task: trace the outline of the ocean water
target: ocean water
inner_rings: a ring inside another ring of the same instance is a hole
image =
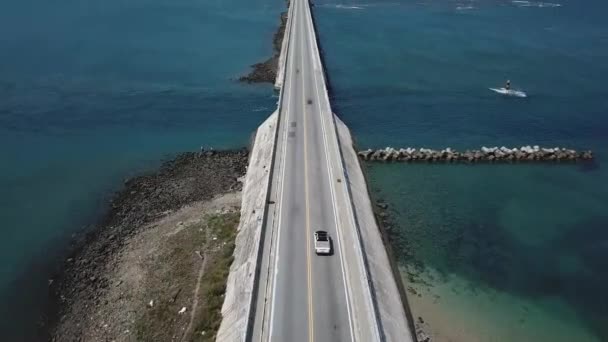
[[[218,148],[244,147],[248,144],[253,130],[275,109],[277,99],[270,85],[240,85],[235,79],[249,71],[249,65],[265,59],[272,53],[272,36],[279,22],[279,13],[285,9],[284,2],[271,0],[177,1],[84,1],[0,0],[0,190],[0,261],[0,299],[3,303],[0,318],[3,340],[25,340],[13,336],[9,330],[29,330],[28,323],[36,323],[35,315],[30,309],[44,301],[48,263],[67,243],[71,234],[94,222],[103,211],[110,193],[120,187],[125,178],[152,169],[177,152],[198,150],[202,146]]]
[[[600,162],[593,167],[567,166],[503,166],[371,165],[370,177],[376,193],[389,201],[399,226],[392,231],[393,244],[406,281],[419,295],[408,296],[415,315],[422,315],[441,341],[599,341],[608,339],[608,299],[603,289],[608,277],[608,174],[603,164],[608,143],[608,97],[605,88],[608,65],[608,24],[604,19],[608,6],[602,0],[493,1],[368,1],[318,0],[315,9],[333,91],[334,109],[350,127],[361,147],[406,146],[469,148],[485,145],[557,145],[594,149]],[[0,298],[4,304],[0,314],[2,336],[11,341],[9,327],[19,330],[35,322],[29,309],[45,294],[47,261],[66,244],[68,237],[102,213],[109,193],[120,187],[123,179],[152,168],[179,151],[196,150],[201,146],[238,147],[246,145],[253,130],[277,105],[270,86],[242,85],[233,80],[248,71],[248,65],[267,58],[284,1],[254,0],[87,2],[68,0],[0,0],[0,186],[3,195],[0,199]],[[524,100],[499,97],[486,88],[499,86],[508,78],[531,96]]]
[[[565,146],[596,151],[597,161],[594,165],[392,165],[370,164],[370,179],[375,195],[388,201],[397,226],[391,230],[392,244],[400,266],[414,317],[421,316],[434,341],[608,341],[608,332],[608,187],[607,155],[608,138],[608,62],[608,23],[605,19],[608,3],[596,0],[504,1],[411,1],[318,0],[315,9],[333,92],[334,109],[351,128],[360,147],[418,147],[467,149],[488,146]],[[530,95],[526,99],[504,98],[487,89],[502,86],[507,79]]]

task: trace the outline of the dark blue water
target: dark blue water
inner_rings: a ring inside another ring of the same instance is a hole
[[[371,168],[372,187],[390,202],[399,225],[392,237],[402,269],[425,281],[411,283],[423,296],[410,296],[412,309],[432,325],[437,341],[599,341],[608,339],[608,300],[604,292],[608,255],[608,172],[604,166],[608,136],[608,98],[605,85],[608,74],[608,5],[599,0],[546,2],[482,1],[350,1],[318,0],[315,10],[333,89],[335,111],[348,123],[361,147],[408,146],[468,148],[493,145],[533,144],[593,149],[599,157],[599,167],[559,166],[478,166],[376,165]],[[233,80],[248,71],[248,65],[267,58],[283,1],[107,1],[95,3],[78,1],[0,0],[0,186],[3,190],[0,205],[0,297],[4,303],[15,295],[15,280],[34,279],[38,288],[46,287],[33,265],[43,264],[71,233],[90,223],[104,208],[109,191],[119,188],[124,178],[153,167],[176,152],[207,146],[232,147],[247,145],[251,132],[277,106],[270,87],[241,85]],[[507,78],[530,95],[527,99],[502,98],[486,88],[501,86]],[[4,322],[15,322],[11,315],[18,303],[1,311]]]
[[[39,301],[30,288],[46,288],[45,264],[50,257],[67,242],[66,236],[92,222],[106,206],[109,192],[119,188],[123,179],[154,167],[177,152],[198,150],[202,146],[221,148],[246,146],[254,129],[275,109],[276,103],[271,86],[249,86],[240,84],[234,80],[248,71],[249,65],[268,57],[272,51],[271,39],[285,5],[280,1],[257,0],[215,1],[82,1],[0,0],[0,188],[2,192],[0,199],[0,300],[5,303],[0,320],[9,325],[15,325],[14,315],[28,305],[23,298],[16,300],[17,290],[23,292],[31,304]]]
[[[606,89],[608,50],[608,4],[597,0],[548,2],[486,1],[347,1],[317,0],[316,12],[334,93],[334,110],[350,125],[361,147],[405,146],[466,149],[484,146],[520,146],[530,144],[595,149],[599,164],[583,166],[521,166],[372,165],[370,175],[375,192],[390,202],[398,225],[391,236],[407,284],[421,295],[409,294],[414,314],[424,316],[436,341],[608,341],[608,297],[605,292],[608,275],[608,174],[603,164],[608,156],[608,93]],[[487,89],[502,86],[507,78],[530,96],[526,99],[504,98]]]

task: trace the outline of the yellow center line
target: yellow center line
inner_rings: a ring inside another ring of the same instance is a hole
[[[312,289],[311,249],[311,240],[312,236],[310,233],[310,210],[308,184],[308,167],[307,162],[308,158],[307,149],[307,135],[306,100],[303,73],[304,75],[304,65],[303,56],[301,56],[302,65],[301,66],[302,73],[300,74],[302,89],[302,96],[303,110],[302,114],[303,118],[304,142],[304,171],[305,177],[304,181],[305,189],[306,227],[306,240],[307,276],[308,298],[308,325],[309,331],[308,336],[310,342],[314,341],[314,322],[313,317],[314,317]],[[304,39],[301,39],[301,43],[303,46]],[[302,51],[305,49],[302,45]]]
[[[311,258],[311,245],[310,222],[309,197],[308,190],[308,177],[306,137],[306,118],[304,118],[304,151],[305,177],[304,181],[305,185],[306,227],[307,255],[307,266],[308,298],[308,310],[309,332],[309,341],[313,341],[314,339],[313,303],[312,298],[312,281]]]

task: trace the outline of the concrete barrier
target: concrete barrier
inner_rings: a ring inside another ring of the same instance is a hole
[[[287,53],[289,45],[291,26],[292,11],[293,11],[290,0],[288,1],[288,5],[287,20],[283,38],[282,41],[281,51],[279,56],[277,68],[277,74],[274,86],[277,89],[282,89],[283,83],[285,76],[285,69],[287,57]]]
[[[336,208],[338,238],[341,239],[342,252],[345,257],[345,272],[348,295],[352,308],[352,319],[355,340],[366,341],[378,341],[383,340],[383,333],[379,323],[378,311],[370,281],[370,275],[366,265],[366,261],[354,213],[356,209],[352,205],[348,189],[344,183],[338,183],[334,192]],[[319,46],[315,30],[310,7],[306,5],[306,14],[310,23],[310,34],[312,38],[314,77],[317,87],[323,132],[322,134],[326,142],[328,161],[333,179],[343,179],[345,175],[344,165],[342,160],[339,140],[333,113],[331,109],[327,84],[319,50]]]
[[[365,178],[354,148],[352,138],[348,128],[339,118],[335,117],[340,146],[345,170],[345,180],[349,190],[361,241],[361,247],[364,252],[371,290],[376,307],[379,327],[384,341],[415,341],[410,317],[408,317],[409,308],[405,296],[399,289],[388,254],[385,247],[380,230],[376,222]]]
[[[259,259],[261,252],[261,240],[263,232],[264,220],[268,197],[269,184],[276,140],[278,117],[278,113],[274,112],[257,130],[244,184],[240,218],[233,256],[234,260],[231,266],[227,282],[225,297],[221,312],[223,317],[216,339],[221,342],[240,342],[245,341],[247,336],[255,300],[256,283],[258,276]]]

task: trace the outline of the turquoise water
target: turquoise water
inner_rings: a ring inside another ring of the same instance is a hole
[[[608,6],[604,1],[553,1],[549,2],[493,1],[346,1],[317,0],[316,13],[334,93],[334,109],[352,129],[361,147],[420,147],[465,149],[486,146],[518,146],[529,144],[594,149],[600,162],[594,166],[509,165],[370,165],[372,186],[377,194],[389,201],[398,226],[390,233],[407,286],[412,286],[421,296],[410,294],[413,313],[424,317],[438,341],[608,341],[608,297],[605,292],[608,274],[608,172],[603,164],[608,144],[608,98],[605,85],[608,71],[608,22],[604,19]],[[503,98],[486,89],[499,86],[507,79],[528,93],[528,99]]]
[[[46,287],[46,263],[67,241],[70,234],[93,222],[105,206],[110,192],[120,187],[123,179],[156,166],[163,160],[180,151],[196,151],[202,146],[221,148],[246,146],[254,129],[277,107],[271,85],[257,86],[242,85],[234,80],[249,70],[249,65],[266,58],[272,51],[271,39],[285,5],[278,1],[263,0],[193,1],[82,1],[0,0],[0,188],[2,192],[0,199],[0,299],[3,303],[0,320],[4,339],[8,328],[17,325],[20,312],[41,300],[35,294]],[[31,316],[20,320],[33,322]]]
[[[319,0],[315,9],[333,91],[334,108],[352,129],[361,147],[410,146],[470,148],[482,145],[562,145],[596,150],[600,165],[588,169],[577,166],[485,166],[373,165],[370,173],[374,189],[389,201],[400,225],[391,234],[404,274],[413,270],[423,282],[411,283],[424,296],[411,298],[414,314],[421,312],[440,334],[452,332],[454,341],[550,341],[562,339],[588,341],[607,340],[608,299],[603,291],[608,268],[608,172],[602,164],[608,143],[608,100],[605,89],[608,63],[608,24],[605,20],[607,5],[601,0],[544,2],[485,1],[351,1]],[[247,145],[251,132],[277,105],[270,86],[241,85],[233,80],[248,70],[248,65],[267,58],[283,1],[107,1],[96,3],[78,1],[0,0],[0,185],[1,189],[0,298],[4,304],[0,321],[15,327],[19,319],[32,324],[32,318],[18,315],[39,299],[33,291],[46,288],[45,262],[67,241],[66,237],[90,223],[102,212],[110,191],[119,188],[124,178],[154,167],[174,153],[203,146],[232,147]],[[486,88],[500,86],[507,77],[531,96],[524,100],[498,97]]]

